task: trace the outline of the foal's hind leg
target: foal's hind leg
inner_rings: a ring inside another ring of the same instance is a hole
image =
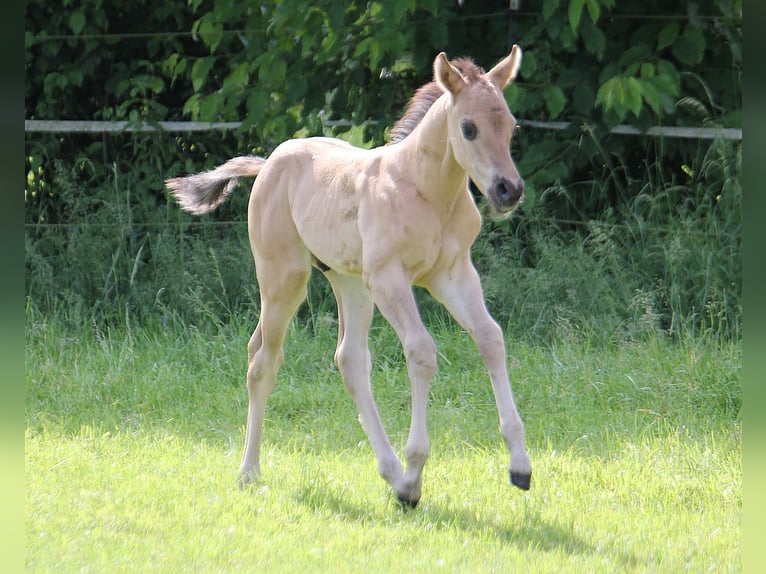
[[[247,383],[249,399],[245,449],[239,473],[239,482],[241,486],[247,485],[260,475],[259,453],[267,400],[273,389],[278,371],[284,359],[283,346],[287,328],[294,314],[306,296],[306,286],[311,272],[308,258],[301,256],[292,262],[286,257],[278,261],[256,259],[261,297],[261,317],[248,345],[248,359]]]
[[[402,503],[414,507],[421,497],[422,473],[430,452],[430,447],[426,422],[427,401],[430,383],[436,369],[436,348],[420,317],[408,277],[398,265],[392,265],[381,269],[368,279],[374,300],[381,312],[395,330],[403,346],[411,388],[411,425],[405,449],[407,468],[401,485],[395,488],[397,496]]]
[[[377,457],[379,474],[395,489],[401,488],[403,477],[402,466],[392,447],[381,420],[372,394],[370,378],[371,364],[368,342],[369,331],[374,309],[371,295],[359,277],[350,277],[331,271],[325,274],[331,283],[338,305],[339,323],[339,334],[335,360],[346,387],[358,409],[362,426]]]

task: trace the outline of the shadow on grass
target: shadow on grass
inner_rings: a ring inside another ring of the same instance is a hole
[[[558,552],[563,554],[585,556],[610,554],[626,569],[634,569],[642,564],[638,558],[622,549],[606,546],[598,548],[580,537],[574,532],[574,526],[567,527],[542,517],[539,511],[525,506],[523,511],[506,519],[488,516],[480,511],[457,507],[453,504],[436,501],[422,502],[416,509],[405,509],[392,496],[388,505],[363,506],[355,503],[332,488],[313,484],[302,484],[296,497],[297,501],[310,509],[314,513],[328,514],[344,521],[355,522],[361,526],[384,525],[395,527],[410,525],[446,532],[459,531],[464,536],[491,540],[514,545],[520,549],[531,549],[545,553]]]

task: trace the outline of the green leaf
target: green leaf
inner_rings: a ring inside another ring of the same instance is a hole
[[[527,80],[533,77],[538,67],[537,61],[537,57],[533,51],[524,53],[522,61],[522,69],[521,67],[523,77],[527,79]]]
[[[628,109],[632,112],[635,117],[639,117],[642,107],[643,100],[642,99],[642,91],[641,86],[636,78],[632,77],[624,78],[623,82],[625,86],[625,102]]]
[[[258,89],[253,89],[248,96],[246,104],[247,112],[249,119],[253,122],[259,122],[266,114],[270,100],[270,96],[267,91]]]
[[[220,43],[223,37],[223,24],[220,22],[215,20],[215,16],[214,12],[209,12],[198,20],[199,24],[197,31],[201,37],[203,41],[209,48],[211,52],[214,52]]]
[[[76,68],[69,71],[66,75],[68,81],[67,83],[74,86],[81,86],[83,82],[84,78],[83,72],[80,68]]]
[[[269,82],[275,86],[281,86],[285,81],[287,70],[287,64],[281,55],[276,55],[272,54],[269,58],[264,60],[260,63],[259,74],[259,81]]]
[[[543,90],[543,98],[551,118],[555,118],[563,111],[566,101],[563,91],[557,85],[548,85]]]
[[[543,0],[542,12],[544,20],[549,20],[552,15],[558,9],[560,4],[560,0]]]
[[[666,60],[660,60],[657,64],[657,68],[656,85],[664,92],[672,96],[677,96],[680,92],[680,74],[672,63]]]
[[[70,15],[69,20],[69,25],[74,34],[77,35],[81,33],[84,28],[86,23],[86,19],[83,10],[77,10]]]
[[[627,77],[632,77],[636,75],[639,71],[641,64],[637,62],[630,65],[624,70],[623,75]]]
[[[341,44],[339,41],[339,36],[331,31],[328,32],[321,41],[319,50],[315,55],[316,63],[321,64],[333,59],[339,50]]]
[[[414,11],[416,2],[413,0],[390,0],[386,3],[390,6],[393,22],[400,23],[407,12]]]
[[[515,112],[513,113],[523,113],[525,110],[527,92],[519,87],[518,83],[511,83],[504,91],[504,95],[509,108]]]
[[[369,5],[369,14],[374,18],[378,17],[383,13],[384,5],[380,2],[371,2]]]
[[[224,89],[229,89],[240,90],[246,88],[249,82],[249,70],[250,66],[248,62],[244,62],[233,65],[230,73],[224,80]]]
[[[159,93],[163,91],[165,86],[164,80],[160,77],[156,76],[152,76],[147,79],[147,86],[155,93]]]
[[[65,86],[66,82],[66,78],[61,73],[57,72],[49,72],[45,77],[43,81],[44,91],[47,97],[52,99],[51,92],[58,87],[62,87],[62,82]]]
[[[682,63],[691,66],[699,64],[703,58],[706,44],[704,35],[700,29],[691,25],[687,25],[682,35],[676,40],[671,49],[674,57]]]
[[[376,70],[383,54],[383,50],[381,48],[381,44],[378,39],[373,37],[369,45],[369,66],[370,70]]]
[[[570,27],[564,27],[559,35],[558,39],[562,47],[566,50],[571,52],[575,52],[576,48],[575,41],[576,41],[575,34]]]
[[[600,6],[597,0],[586,0],[586,4],[591,20],[595,23],[599,19],[600,13]]]
[[[619,121],[622,121],[627,111],[626,102],[625,87],[620,77],[613,77],[600,86],[596,98],[596,105],[603,107],[605,113],[610,111],[614,113]]]
[[[183,107],[183,115],[190,115],[193,120],[196,120],[199,114],[200,98],[201,97],[199,93],[195,93],[186,101]]]
[[[673,44],[678,36],[679,30],[679,24],[676,22],[671,22],[664,27],[659,33],[657,41],[657,49],[661,50]]]
[[[211,69],[215,62],[216,58],[212,56],[204,57],[197,59],[192,67],[191,74],[192,85],[195,92],[200,90],[204,84]]]
[[[668,76],[660,75],[646,78],[640,80],[644,89],[643,90],[644,95],[651,92],[650,99],[656,93],[662,108],[666,113],[673,113],[675,106],[675,100],[678,94],[678,86],[674,85],[672,78]],[[652,87],[645,87],[649,85]]]
[[[647,45],[639,44],[640,45],[633,46],[624,51],[619,58],[619,64],[626,68],[631,65],[636,63],[641,64],[651,56],[652,52],[651,48]]]
[[[640,78],[638,81],[641,88],[641,93],[644,100],[656,115],[661,115],[662,109],[662,101],[660,93],[657,90],[654,84],[650,79],[644,78]]]
[[[596,59],[600,61],[603,58],[606,45],[606,38],[602,31],[587,19],[582,21],[581,31],[580,32],[587,52],[596,56]]]
[[[582,15],[583,7],[584,9],[585,0],[570,0],[568,8],[568,16],[571,29],[573,33],[576,33]]]
[[[199,114],[199,119],[203,121],[215,121],[220,118],[221,105],[223,98],[221,98],[219,94],[211,94],[204,96],[200,99]]]
[[[363,54],[368,53],[371,42],[373,41],[373,37],[367,37],[358,42],[354,51],[353,56],[353,60],[358,60]]]

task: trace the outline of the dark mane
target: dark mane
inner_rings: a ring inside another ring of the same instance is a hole
[[[436,100],[442,95],[443,90],[436,81],[432,81],[417,89],[415,93],[408,103],[404,114],[394,125],[390,133],[390,143],[396,143],[406,138],[420,122]],[[457,68],[470,84],[475,81],[485,73],[483,69],[475,64],[470,58],[459,58],[450,62]]]

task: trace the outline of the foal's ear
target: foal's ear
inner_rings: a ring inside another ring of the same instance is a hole
[[[434,71],[434,80],[445,90],[456,96],[466,84],[466,82],[459,70],[450,63],[445,53],[441,51],[435,59],[433,67]]]
[[[487,74],[491,81],[503,90],[510,82],[514,80],[520,68],[522,57],[522,50],[518,45],[514,44],[510,54],[491,69]]]

